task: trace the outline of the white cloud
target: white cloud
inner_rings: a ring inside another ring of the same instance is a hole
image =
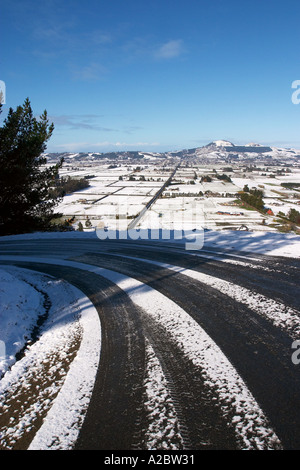
[[[78,67],[78,66],[73,69],[73,75],[74,79],[84,81],[96,81],[102,79],[105,74],[106,76],[107,70],[104,66],[103,66],[95,62],[93,62],[89,64],[84,66]]]
[[[179,39],[180,40],[171,40],[165,43],[161,46],[160,46],[155,55],[157,58],[164,59],[174,58],[179,56],[184,52],[183,41]]]
[[[49,120],[54,122],[55,127],[64,127],[68,128],[72,130],[76,130],[81,129],[98,131],[105,132],[116,132],[117,129],[100,126],[97,122],[99,119],[104,117],[100,115],[85,114],[87,115],[67,115],[53,116],[49,116]]]
[[[119,151],[129,149],[127,148],[132,148],[135,150],[140,150],[143,148],[151,147],[161,145],[157,142],[151,142],[153,143],[145,142],[133,142],[135,143],[117,142],[103,141],[94,143],[88,142],[75,142],[63,144],[59,144],[52,146],[52,151],[59,152],[79,152],[96,151],[100,150],[105,151],[108,149]]]
[[[157,142],[151,142],[153,143],[145,142],[139,142],[131,143],[121,142],[117,142],[113,144],[112,143],[109,145],[113,145],[113,146],[126,148],[129,147],[133,147],[137,149],[140,147],[156,146],[161,145]]]

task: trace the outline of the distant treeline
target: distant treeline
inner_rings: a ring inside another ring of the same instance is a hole
[[[229,182],[232,182],[231,177],[226,174],[221,174],[223,175],[218,174],[216,175],[217,179]]]
[[[264,203],[263,198],[264,194],[263,191],[256,189],[251,189],[246,185],[245,184],[243,192],[244,190],[244,192],[240,194],[240,198],[243,202],[256,209],[260,211],[264,211]]]
[[[293,208],[289,210],[288,217],[289,221],[298,225],[300,224],[300,212]]]
[[[232,182],[231,177],[226,174],[216,174],[212,176],[216,177],[219,181],[220,180],[228,182]],[[208,175],[204,175],[200,177],[200,179],[201,183],[206,182],[212,182],[213,180],[213,178]]]
[[[281,183],[281,186],[287,189],[293,189],[298,188],[300,187],[300,183],[294,182],[287,183],[289,182],[285,183]]]
[[[84,189],[89,188],[90,184],[87,178],[85,177],[78,179],[76,178],[72,178],[69,176],[65,177],[60,177],[56,179],[55,178],[54,186],[51,191],[54,196],[56,197],[60,197],[65,195],[66,194],[72,193]]]

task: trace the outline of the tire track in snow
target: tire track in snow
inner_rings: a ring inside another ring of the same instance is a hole
[[[97,274],[111,281],[126,293],[134,303],[146,312],[167,334],[170,339],[199,372],[204,381],[206,387],[210,389],[230,428],[234,430],[237,442],[232,444],[240,448],[249,449],[281,448],[279,439],[271,427],[267,419],[244,382],[232,365],[216,344],[205,332],[196,321],[174,302],[154,289],[137,280],[114,271],[79,262],[54,259],[31,258],[27,261],[51,264],[58,266],[62,265]]]
[[[294,391],[299,389],[299,380],[291,362],[291,339],[270,323],[260,318],[247,307],[243,307],[235,301],[226,302],[225,294],[221,294],[215,289],[205,288],[205,285],[192,281],[186,276],[176,273],[172,274],[166,269],[149,268],[144,263],[134,260],[134,264],[125,260],[114,263],[114,258],[108,260],[99,255],[86,254],[79,261],[86,263],[91,263],[108,269],[112,268],[128,276],[132,276],[136,279],[171,299],[190,315],[208,334],[222,350],[238,370],[271,420],[284,443],[285,448],[297,448],[300,436],[298,430],[298,420],[293,411],[299,404],[298,394]]]
[[[205,385],[212,389],[218,394],[219,402],[223,412],[228,418],[232,415],[232,420],[231,424],[235,431],[242,448],[252,449],[257,448],[276,448],[280,445],[277,437],[254,398],[241,378],[219,348],[196,322],[178,305],[158,292],[142,283],[127,277],[117,275],[106,270],[104,275],[115,281],[131,298],[135,303],[145,310],[158,323],[165,329],[177,346],[201,372],[205,379]],[[249,429],[253,434],[249,439]]]
[[[278,301],[276,301],[261,294],[253,292],[246,288],[228,281],[191,269],[157,261],[142,258],[110,253],[109,256],[114,256],[150,264],[182,274],[209,286],[230,297],[234,300],[247,306],[253,311],[271,321],[274,325],[289,333],[294,340],[300,338],[300,314],[296,309],[289,307]]]
[[[176,412],[176,406],[173,402],[173,398],[170,394],[169,389],[170,384],[153,349],[149,340],[146,340],[146,374],[144,384],[145,388],[146,398],[144,405],[146,410],[148,425],[144,435],[145,446],[147,450],[153,450],[157,449],[168,450],[178,450],[188,448],[184,444],[184,440],[182,434],[181,425]]]

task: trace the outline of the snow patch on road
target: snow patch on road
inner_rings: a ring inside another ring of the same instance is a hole
[[[180,433],[177,415],[168,390],[168,385],[159,361],[150,343],[146,340],[146,361],[147,367],[145,381],[144,383],[147,397],[145,404],[147,412],[147,417],[149,421],[149,427],[146,432],[145,441],[147,450],[176,450],[183,449],[184,445],[182,437]]]

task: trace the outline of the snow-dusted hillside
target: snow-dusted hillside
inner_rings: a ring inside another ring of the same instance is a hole
[[[264,160],[269,163],[272,159],[279,160],[285,159],[290,162],[300,162],[300,150],[273,147],[264,145],[257,143],[247,143],[243,145],[236,145],[229,141],[220,139],[211,142],[204,146],[191,149],[179,150],[160,153],[135,151],[102,153],[98,152],[62,153],[46,153],[45,155],[50,163],[56,161],[62,156],[67,163],[84,162],[102,162],[114,160],[139,163],[144,161],[147,162],[163,159],[178,158],[186,159],[190,157],[200,159],[210,158],[222,161],[241,161],[249,159],[254,160]]]

